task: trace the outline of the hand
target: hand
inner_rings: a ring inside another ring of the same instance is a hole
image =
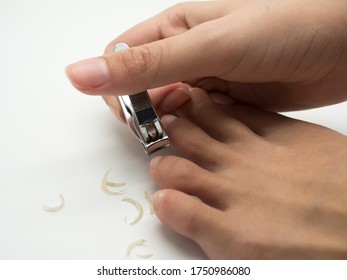
[[[213,102],[205,92],[198,89],[193,89],[190,100],[177,110],[177,116],[169,115],[163,116],[162,123],[170,139],[172,148],[185,158],[174,156],[157,156],[151,160],[151,175],[160,190],[153,197],[155,212],[161,221],[175,231],[197,242],[210,259],[347,259],[347,137],[324,127],[288,118],[278,114],[239,104],[226,105],[224,110]]]
[[[228,0],[230,1],[198,2],[179,4],[132,28],[111,42],[102,57],[87,60],[67,66],[67,74],[77,89],[88,94],[112,95],[131,94],[150,88],[155,88],[185,80],[193,86],[199,86],[209,91],[215,91],[232,96],[235,100],[273,110],[289,110],[310,108],[340,102],[347,99],[347,2],[343,0],[326,1],[322,0],[284,0],[280,1],[258,0]],[[112,48],[116,42],[125,42],[133,48],[119,53],[112,53]]]

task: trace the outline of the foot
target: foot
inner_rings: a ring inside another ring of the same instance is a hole
[[[177,110],[176,115],[164,115],[162,122],[170,138],[173,148],[185,157],[159,156],[152,159],[151,166],[151,175],[160,190],[154,195],[154,205],[157,215],[162,222],[175,231],[196,241],[210,259],[278,259],[347,258],[347,140],[345,136],[324,127],[288,118],[281,115],[238,104],[218,105],[202,90],[192,89],[190,100]]]

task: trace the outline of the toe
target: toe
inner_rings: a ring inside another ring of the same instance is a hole
[[[153,201],[155,212],[159,219],[165,224],[173,230],[178,233],[196,241],[209,257],[213,257],[213,251],[217,250],[217,247],[225,246],[225,244],[219,235],[221,231],[217,229],[225,222],[225,220],[222,212],[203,203],[184,193],[174,190],[160,190],[154,194]],[[213,250],[209,250],[209,247],[213,247]],[[218,246],[219,243],[222,246]]]
[[[300,123],[304,123],[289,118],[277,113],[263,110],[251,106],[236,104],[230,106],[229,111],[230,115],[243,123],[247,126],[258,135],[269,139],[276,140],[282,140],[283,138],[287,139],[290,135],[288,133],[292,134],[293,126],[299,126],[301,127]],[[290,131],[287,127],[291,127]]]
[[[167,188],[175,189],[197,197],[208,204],[223,210],[230,201],[225,201],[225,193],[230,192],[230,188],[226,189],[225,179],[221,176],[206,170],[200,167],[194,163],[186,159],[174,156],[158,156],[152,159],[150,167],[150,172],[153,179],[157,186],[162,189]]]
[[[181,83],[176,83],[170,85],[158,88],[152,89],[148,91],[153,105],[156,109],[157,113],[160,115],[171,113],[178,108],[188,100],[190,99],[190,91],[188,85]]]
[[[162,117],[161,121],[170,139],[171,145],[173,149],[181,153],[198,164],[209,169],[219,165],[222,163],[226,163],[230,157],[229,152],[231,152],[232,148],[220,142],[208,135],[208,134],[195,124],[185,119],[170,115],[166,115]]]
[[[206,92],[198,88],[193,88],[191,91],[191,99],[187,102],[177,111],[179,116],[189,119],[200,127],[212,137],[223,142],[233,142],[241,140],[243,141],[253,134],[251,130],[241,122],[227,114],[223,110],[220,105],[216,104]]]

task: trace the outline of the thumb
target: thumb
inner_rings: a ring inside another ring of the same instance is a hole
[[[220,69],[220,67],[213,67],[218,65],[218,59],[216,59],[216,50],[211,45],[207,30],[211,29],[208,22],[199,25],[187,31],[176,36],[129,48],[120,52],[109,53],[99,57],[80,61],[70,65],[66,69],[66,73],[74,86],[79,90],[87,94],[98,95],[121,95],[138,93],[146,89],[162,86],[176,82],[189,80],[206,76],[215,76],[214,69]]]

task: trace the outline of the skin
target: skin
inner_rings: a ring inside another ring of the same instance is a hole
[[[347,2],[342,0],[229,0],[227,1],[197,2],[179,4],[130,29],[112,41],[106,49],[105,55],[89,61],[95,64],[99,63],[106,76],[101,80],[95,71],[83,71],[83,66],[87,61],[83,61],[68,66],[66,70],[68,76],[75,87],[86,94],[112,96],[110,95],[130,94],[183,81],[195,86],[201,87],[208,91],[217,91],[231,96],[239,101],[276,111],[306,109],[340,102],[347,99],[347,47]],[[125,42],[133,48],[117,53],[112,53],[113,46],[119,42]]]
[[[154,196],[154,207],[160,220],[175,231],[197,242],[210,259],[307,259],[347,258],[347,207],[347,144],[345,136],[323,127],[287,118],[271,111],[297,110],[327,105],[347,100],[347,0],[230,0],[226,1],[185,3],[174,6],[125,32],[110,43],[103,56],[78,62],[68,66],[66,72],[73,85],[84,94],[103,95],[106,102],[117,117],[124,121],[115,95],[138,93],[148,88],[154,105],[158,110],[173,147],[182,157],[173,156],[155,157],[151,162],[151,176],[160,189]],[[113,45],[124,41],[132,48],[118,53],[112,53]]]
[[[192,89],[191,99],[176,111],[177,116],[167,114],[162,118],[162,122],[169,137],[173,148],[184,157],[172,156],[157,156],[151,162],[150,172],[154,181],[160,189],[153,197],[155,212],[160,220],[175,231],[197,242],[210,259],[347,259],[347,137],[324,127],[288,118],[278,114],[239,104],[217,105],[202,89]],[[199,201],[190,195],[200,197]]]

